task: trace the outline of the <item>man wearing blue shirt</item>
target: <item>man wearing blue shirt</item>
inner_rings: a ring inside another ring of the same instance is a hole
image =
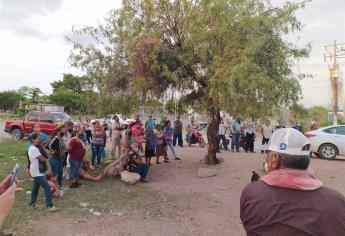
[[[152,115],[150,115],[149,118],[145,123],[145,129],[149,128],[154,129],[155,127],[155,120],[152,119]]]

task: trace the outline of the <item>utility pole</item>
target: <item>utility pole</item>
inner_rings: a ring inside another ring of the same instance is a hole
[[[327,58],[329,58],[332,63],[332,66],[329,65],[329,73],[331,85],[332,93],[332,105],[333,121],[333,125],[337,125],[338,102],[339,92],[338,84],[339,74],[339,66],[337,63],[337,58],[345,58],[345,52],[344,47],[345,43],[336,43],[336,40],[334,40],[333,44],[325,46],[324,61],[326,62]],[[345,100],[344,103],[345,105]]]

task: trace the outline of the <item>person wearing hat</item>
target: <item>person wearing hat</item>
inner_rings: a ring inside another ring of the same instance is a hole
[[[277,235],[281,236],[318,235],[345,235],[345,199],[343,195],[336,191],[326,187],[322,184],[308,168],[309,164],[310,144],[305,136],[297,130],[292,128],[284,128],[275,132],[272,136],[269,145],[267,157],[268,163],[268,174],[262,177],[258,181],[253,182],[246,186],[242,193],[240,203],[240,216],[245,230],[248,236],[255,235]]]

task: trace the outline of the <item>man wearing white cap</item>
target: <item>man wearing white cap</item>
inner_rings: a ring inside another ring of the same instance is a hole
[[[303,134],[296,130],[291,128],[284,128],[275,132],[271,138],[268,150],[268,174],[262,177],[259,181],[249,184],[242,192],[240,207],[240,213],[242,222],[248,236],[270,235],[285,236],[313,235],[318,236],[327,235],[338,236],[345,235],[345,199],[343,195],[334,190],[323,186],[313,173],[308,170],[309,162],[310,144]]]

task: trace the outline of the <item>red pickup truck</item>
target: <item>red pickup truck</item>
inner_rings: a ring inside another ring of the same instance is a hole
[[[27,114],[23,120],[15,119],[6,121],[4,131],[12,135],[12,139],[19,140],[33,131],[33,127],[35,124],[39,124],[41,128],[42,132],[46,133],[47,135],[51,135],[57,127],[58,123],[62,121],[71,120],[71,119],[66,113],[60,112],[52,112],[36,111],[32,111]]]

